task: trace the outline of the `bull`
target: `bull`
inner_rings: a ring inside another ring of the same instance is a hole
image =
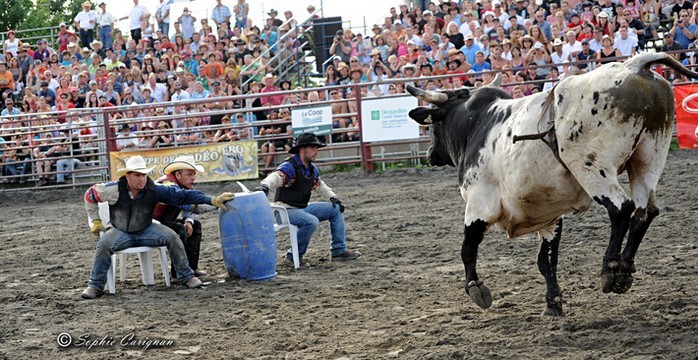
[[[504,91],[495,87],[438,92],[425,91],[411,86],[407,88],[410,94],[436,106],[415,108],[408,115],[420,124],[430,126],[432,144],[428,152],[428,160],[434,166],[456,166],[461,195],[465,202],[465,225],[461,256],[465,271],[465,292],[483,310],[491,306],[493,296],[476,271],[478,248],[489,226],[496,224],[511,238],[537,231],[540,243],[537,265],[547,284],[545,315],[563,316],[562,296],[557,277],[558,250],[565,213],[586,211],[594,201],[606,209],[611,223],[610,241],[602,261],[601,284],[603,292],[626,293],[632,286],[636,252],[651,222],[659,213],[656,196],[656,188],[665,163],[672,136],[674,117],[673,95],[670,83],[649,69],[654,64],[663,64],[688,77],[698,78],[698,74],[685,68],[669,55],[642,53],[623,63],[608,63],[589,73],[563,79],[553,89],[521,99],[513,99]],[[619,175],[628,172],[631,194],[627,195],[619,183]],[[626,232],[629,238],[621,252]]]

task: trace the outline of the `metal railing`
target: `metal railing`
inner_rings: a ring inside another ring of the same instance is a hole
[[[27,42],[34,43],[39,40],[47,40],[50,47],[56,49],[58,44],[58,33],[60,32],[60,28],[57,26],[52,26],[48,27],[37,28],[27,29],[22,29],[14,30],[17,39],[23,42]],[[4,41],[8,38],[7,32],[0,32],[0,40],[4,45]]]
[[[300,34],[306,34],[313,29],[313,17],[323,9],[318,9],[302,22],[298,24],[284,35],[279,37],[275,44],[269,44],[268,48],[263,52],[248,65],[243,65],[243,67],[250,67],[257,64],[261,67],[266,67],[270,64],[279,63],[267,72],[272,72],[282,68],[282,71],[276,79],[281,80],[289,71],[293,67],[287,64],[292,62],[296,65],[298,77],[302,77],[300,64],[301,60],[305,59],[309,54],[302,50],[305,46],[309,45],[309,40],[306,39],[304,43],[300,43]],[[283,44],[285,40],[295,34],[293,49],[293,54],[287,54],[282,51]],[[252,82],[253,76],[243,81],[242,76],[240,80],[242,90],[246,88]],[[296,19],[293,17],[282,24],[279,28],[290,25]],[[277,53],[269,59],[265,61],[265,57],[270,56],[273,48],[278,48]],[[298,46],[294,45],[297,40],[300,44]],[[298,30],[303,29],[303,32]]]

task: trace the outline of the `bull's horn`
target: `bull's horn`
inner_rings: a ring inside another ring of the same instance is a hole
[[[444,93],[428,91],[420,89],[409,84],[406,89],[412,95],[427,102],[437,105],[441,105],[448,100],[448,95],[444,94]]]
[[[489,84],[486,86],[491,87],[501,87],[502,83],[502,76],[500,72],[496,73],[494,80]]]

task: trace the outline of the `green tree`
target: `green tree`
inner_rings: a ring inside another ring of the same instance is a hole
[[[32,1],[33,0],[6,0],[3,6],[0,6],[0,31],[5,32],[11,29],[18,29],[22,28],[23,23],[26,17],[34,7]]]

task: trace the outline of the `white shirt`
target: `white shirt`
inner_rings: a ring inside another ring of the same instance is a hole
[[[187,91],[181,90],[181,93],[174,92],[171,97],[171,100],[172,102],[177,101],[182,101],[191,99],[191,96]]]
[[[149,84],[151,83],[148,83],[143,87],[151,90],[151,96],[158,102],[162,102],[166,101],[167,89],[165,85],[161,83],[156,83],[154,88]]]
[[[7,51],[11,53],[12,53],[16,58],[19,44],[19,39],[15,38],[15,40],[14,42],[10,42],[9,38],[5,40],[5,44],[7,48]]]
[[[627,39],[621,39],[620,36],[615,39],[615,47],[620,51],[621,55],[626,56],[631,56],[633,53],[633,47],[637,47],[638,44],[636,39],[629,36]]]
[[[150,14],[145,6],[139,4],[139,5],[134,6],[129,15],[129,22],[130,30],[140,29],[141,19],[142,15]]]
[[[603,47],[601,43],[601,42],[595,40],[597,39],[591,39],[589,42],[590,49],[594,51],[594,52],[598,52]]]
[[[563,53],[570,54],[571,57],[571,54],[581,52],[583,49],[580,41],[575,40],[574,45],[570,45],[567,41],[563,46],[562,49],[563,49]]]
[[[97,14],[91,10],[87,12],[86,11],[82,11],[76,15],[74,21],[79,23],[79,28],[85,30],[89,30],[93,29],[95,24],[97,20]]]
[[[170,13],[169,15],[170,5],[169,0],[166,0],[161,3],[158,6],[156,10],[156,14],[157,14],[161,17],[166,13],[167,13],[167,17],[163,17],[162,22],[165,23],[170,23]]]
[[[569,61],[568,58],[569,58],[569,54],[563,50],[561,55],[559,55],[557,51],[554,52],[550,54],[551,60],[553,64],[561,64]],[[558,66],[558,70],[559,74],[563,74],[564,73],[563,68],[563,66]]]
[[[97,23],[99,27],[106,26],[111,26],[114,22],[114,18],[112,14],[108,12],[104,13],[100,13],[96,16],[98,17]]]

